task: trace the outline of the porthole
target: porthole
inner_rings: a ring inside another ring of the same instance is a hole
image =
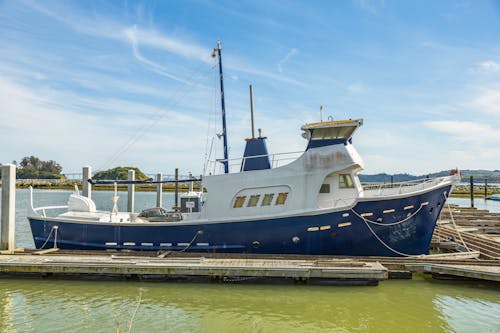
[[[252,247],[255,248],[259,248],[260,246],[260,242],[258,241],[253,241],[252,243]]]

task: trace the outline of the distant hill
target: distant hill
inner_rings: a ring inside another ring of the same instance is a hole
[[[449,175],[451,170],[446,170],[438,172],[432,173],[426,175],[411,175],[406,173],[394,174],[381,173],[372,175],[360,174],[359,177],[361,182],[366,183],[381,183],[385,182],[387,183],[391,182],[391,176],[394,176],[394,182],[402,182],[409,181],[426,178],[428,176],[432,178],[435,177],[440,177]],[[474,182],[484,182],[485,179],[487,179],[489,183],[500,183],[500,170],[461,170],[462,180],[464,182],[468,182],[471,175],[474,177]]]

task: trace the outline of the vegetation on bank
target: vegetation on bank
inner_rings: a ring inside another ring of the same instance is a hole
[[[56,162],[52,160],[46,161],[41,160],[35,156],[25,156],[21,161],[18,166],[16,161],[12,162],[17,166],[16,175],[16,179],[64,179],[65,177],[61,174],[62,166]]]
[[[135,167],[116,167],[114,168],[97,172],[93,177],[94,180],[128,180],[128,170],[135,170],[135,180],[139,180],[142,181],[151,179],[145,175],[139,168]]]

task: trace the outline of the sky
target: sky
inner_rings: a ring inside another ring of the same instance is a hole
[[[261,128],[271,153],[302,151],[306,145],[300,130],[302,124],[330,119],[364,118],[364,125],[354,134],[353,143],[363,158],[366,174],[406,172],[419,175],[457,167],[461,169],[500,169],[500,1],[473,0],[411,1],[387,0],[299,1],[215,1],[211,0],[155,1],[58,1],[0,0],[0,163],[8,163],[32,155],[61,164],[65,173],[78,173],[85,164],[98,171],[117,166],[136,166],[147,173],[171,174],[177,166],[182,174],[202,174],[206,158],[222,158],[222,140],[214,138],[221,131],[218,68],[210,53],[221,39],[230,159],[242,156],[246,138],[251,136],[249,97],[249,85],[253,84],[256,128]]]

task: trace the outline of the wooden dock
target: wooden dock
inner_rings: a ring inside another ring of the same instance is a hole
[[[456,251],[464,251],[471,250],[480,252],[480,256],[489,259],[500,259],[500,224],[500,214],[473,208],[467,208],[455,206],[451,206],[449,210],[446,206],[443,210],[433,236],[432,247],[442,249]]]
[[[10,254],[0,256],[0,275],[50,275],[61,276],[77,274],[83,276],[124,276],[140,279],[145,278],[205,277],[210,279],[221,280],[236,278],[278,278],[304,282],[310,281],[341,282],[348,284],[356,284],[377,285],[380,280],[388,279],[388,270],[378,262],[363,262],[355,260],[287,259],[254,259],[232,258],[178,257],[168,258],[98,254],[90,255],[54,254],[47,255]]]
[[[500,266],[494,266],[464,265],[443,264],[423,263],[411,263],[405,265],[409,270],[427,273],[431,273],[433,277],[438,279],[451,278],[455,279],[458,277],[500,282]]]

